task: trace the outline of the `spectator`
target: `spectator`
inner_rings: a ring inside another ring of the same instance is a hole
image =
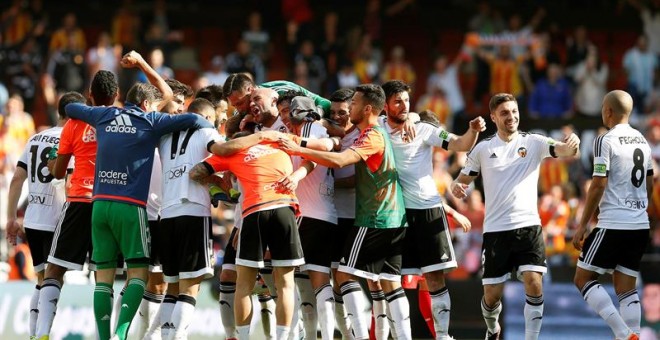
[[[255,11],[251,13],[248,18],[248,29],[242,32],[242,37],[250,46],[250,51],[258,56],[264,62],[268,61],[270,54],[269,47],[270,37],[267,31],[263,30],[262,23],[262,17],[260,13]]]
[[[566,247],[565,240],[568,227],[568,223],[570,215],[570,208],[568,203],[565,199],[563,190],[561,186],[555,185],[545,194],[541,198],[539,204],[539,214],[547,246],[546,252],[550,255],[555,255],[564,252]]]
[[[459,70],[462,62],[468,57],[460,52],[450,64],[446,55],[441,55],[436,58],[434,64],[434,70],[429,76],[427,83],[427,91],[432,94],[436,89],[440,89],[447,101],[451,113],[455,120],[459,118],[465,118],[465,103],[459,81]],[[455,127],[465,124],[449,124]],[[452,131],[454,130],[451,127],[447,128]]]
[[[372,83],[379,82],[379,73],[382,62],[382,52],[372,45],[372,41],[370,35],[363,35],[354,60],[354,67],[360,83]]]
[[[11,154],[16,157],[20,156],[21,151],[27,142],[30,136],[35,135],[35,128],[34,121],[31,115],[24,110],[24,105],[22,97],[15,93],[10,96],[7,102],[7,115],[3,118],[7,128],[6,132],[9,138],[16,141],[17,150],[8,150],[15,153]]]
[[[217,55],[212,58],[211,63],[211,68],[204,73],[203,77],[207,80],[209,84],[219,85],[222,86],[229,75],[225,70],[224,60],[221,55]]]
[[[312,92],[317,93],[321,93],[323,83],[327,77],[325,65],[322,58],[315,53],[314,49],[314,45],[312,41],[307,39],[302,42],[299,52],[296,56],[294,61],[297,66],[299,62],[304,62],[307,67],[307,77],[308,85],[303,87],[305,87]]]
[[[529,114],[531,118],[551,119],[558,118],[562,118],[566,119],[572,117],[572,98],[569,83],[562,75],[561,65],[553,64],[548,67],[547,78],[543,79],[536,83],[530,99],[529,110]]]
[[[520,64],[512,58],[510,45],[500,45],[499,52],[495,55],[483,49],[479,50],[478,56],[489,64],[490,68],[490,93],[509,93],[516,97],[523,96],[523,88],[520,73]]]
[[[155,48],[150,52],[149,57],[149,63],[156,72],[164,79],[174,78],[174,74],[173,70],[164,64],[165,61],[163,51],[159,48]],[[138,81],[145,83],[148,82],[146,75],[141,71],[138,75]]]
[[[400,80],[414,88],[416,77],[414,69],[405,59],[405,50],[400,46],[396,46],[391,49],[390,61],[386,63],[381,73],[381,81],[386,82],[392,80]]]
[[[124,0],[122,5],[118,10],[112,20],[112,39],[114,43],[124,47],[128,50],[132,50],[137,46],[138,40],[136,35],[140,30],[140,19],[135,13],[130,0]]]
[[[10,268],[8,280],[11,281],[16,281],[21,280],[32,281],[36,280],[36,276],[29,247],[24,241],[15,246],[8,261]]]
[[[319,47],[319,53],[324,60],[329,78],[334,78],[338,71],[341,65],[339,64],[343,55],[344,46],[344,42],[340,36],[338,22],[338,16],[336,12],[330,12],[326,14],[324,22],[324,38]],[[333,93],[338,87],[334,84],[330,84],[331,88],[328,88],[328,93]]]
[[[419,98],[417,102],[416,111],[418,112],[429,111],[433,113],[438,122],[444,126],[446,130],[454,131],[453,130],[452,116],[453,112],[447,99],[446,92],[441,88],[437,86],[429,87],[428,92]]]
[[[42,63],[43,61],[42,56],[39,52],[34,38],[27,38],[18,49],[11,48],[7,52],[5,74],[8,81],[7,85],[13,91],[18,93],[24,98],[25,104],[29,111],[33,110],[33,103],[36,96],[36,90]]]
[[[580,25],[575,28],[573,37],[568,39],[566,43],[567,47],[567,61],[566,66],[572,76],[573,71],[573,67],[585,59],[590,47],[593,43],[588,40],[587,31],[585,26]]]
[[[16,46],[24,40],[30,33],[34,24],[28,10],[23,5],[24,2],[20,0],[14,0],[11,6],[4,11],[0,17],[3,23],[3,36],[4,44],[8,46]]]
[[[574,79],[576,84],[575,105],[577,112],[585,116],[597,119],[601,119],[601,112],[602,100],[607,91],[606,86],[609,73],[608,64],[600,62],[598,54],[595,47],[589,52],[586,59],[575,67]]]
[[[97,46],[90,48],[87,53],[87,63],[89,67],[89,71],[90,79],[99,70],[107,70],[114,73],[117,77],[119,68],[119,61],[122,55],[122,47],[119,45],[112,46],[111,44],[110,35],[106,32],[102,32],[99,37]]]
[[[628,2],[640,12],[640,16],[642,20],[644,33],[649,39],[649,49],[657,55],[660,54],[660,1],[657,0],[651,1],[647,4],[638,0],[628,0]]]
[[[640,339],[644,339],[655,340],[660,339],[660,282],[649,282],[644,285],[642,296],[643,319],[641,323],[642,331]]]
[[[480,1],[477,7],[477,14],[470,19],[468,26],[472,31],[484,34],[494,34],[499,33],[504,30],[505,26],[504,22],[501,17],[499,11],[492,9],[488,1]]]
[[[535,83],[546,76],[547,72],[547,68],[549,64],[563,64],[559,55],[552,47],[550,39],[550,33],[546,32],[543,32],[537,35],[537,40],[538,46],[535,51],[532,47],[531,55],[533,56],[527,60],[527,65],[529,69],[529,73],[532,83]]]
[[[229,54],[226,59],[227,69],[227,73],[235,73],[248,72],[254,77],[256,85],[265,82],[265,69],[262,60],[257,55],[250,52],[250,46],[248,42],[241,38],[238,42],[236,51]]]
[[[527,25],[523,26],[520,14],[514,13],[509,19],[508,28],[503,33],[519,43],[512,45],[511,52],[513,58],[517,60],[527,52],[528,45],[527,40],[531,39],[534,29],[540,24],[546,13],[544,8],[539,8],[532,17]]]
[[[339,71],[337,75],[337,82],[338,88],[353,88],[359,85],[360,83],[359,79],[357,75],[354,70],[354,66],[350,60],[345,60],[341,62],[341,66]]]
[[[653,84],[655,73],[658,67],[657,55],[648,49],[648,38],[644,35],[640,35],[635,46],[628,50],[623,57],[623,66],[627,74],[628,80],[628,86],[627,91],[632,96],[634,103],[634,112],[640,113],[645,112],[645,105],[647,97],[653,90]]]
[[[309,75],[308,66],[306,62],[302,60],[298,60],[294,65],[293,74],[293,82],[305,88],[310,88]]]
[[[56,50],[51,56],[48,62],[47,68],[47,72],[54,82],[56,91],[60,93],[72,91],[83,93],[86,89],[86,84],[88,72],[84,57],[84,50],[80,49],[80,43],[77,41],[76,34],[72,33],[69,37],[67,46]]]
[[[50,50],[52,52],[63,49],[82,51],[86,50],[86,44],[84,32],[77,26],[75,14],[70,12],[64,16],[62,27],[55,31],[51,37]]]

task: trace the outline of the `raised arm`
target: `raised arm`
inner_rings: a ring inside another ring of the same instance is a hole
[[[144,59],[140,54],[135,51],[131,51],[125,54],[121,60],[122,67],[127,68],[139,68],[146,76],[149,83],[155,86],[161,92],[163,97],[161,102],[158,106],[158,110],[161,110],[173,97],[173,92],[169,85],[165,81]]]
[[[345,150],[341,153],[321,151],[314,150],[308,147],[303,147],[297,144],[293,141],[287,138],[280,138],[279,143],[280,149],[286,152],[290,155],[297,155],[327,167],[340,168],[352,164],[358,163],[361,159],[360,155],[356,152],[350,149]]]
[[[477,117],[469,122],[469,128],[467,132],[461,136],[457,136],[453,135],[448,144],[448,150],[455,151],[469,151],[475,144],[477,140],[479,133],[486,129],[485,120],[481,117]]]
[[[236,138],[226,142],[213,144],[209,149],[210,152],[218,156],[226,157],[265,141],[276,141],[281,138],[285,138],[283,133],[275,131],[262,131],[247,136]]]

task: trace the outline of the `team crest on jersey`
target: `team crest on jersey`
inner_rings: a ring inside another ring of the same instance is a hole
[[[280,126],[279,128],[279,132],[286,133],[288,132],[286,126]]]
[[[527,154],[527,149],[524,147],[520,147],[517,151],[519,155],[523,158],[525,158]]]

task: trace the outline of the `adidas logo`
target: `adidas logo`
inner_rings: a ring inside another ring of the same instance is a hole
[[[496,154],[494,153],[493,152],[489,158],[493,159],[494,158],[498,158]]]
[[[128,308],[130,307],[126,304],[122,304],[121,308]]]
[[[106,132],[122,133],[126,133],[135,134],[137,130],[133,125],[130,118],[128,114],[121,114],[116,116],[114,120],[105,129]]]
[[[441,260],[444,261],[448,260],[449,258],[444,252],[442,256],[441,255]]]
[[[106,314],[107,315],[104,315],[101,319],[101,321],[106,321],[110,320],[110,316]]]

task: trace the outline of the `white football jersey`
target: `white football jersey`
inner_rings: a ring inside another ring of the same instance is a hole
[[[48,159],[48,154],[52,148],[59,143],[62,127],[53,127],[37,134],[31,137],[26,145],[17,165],[27,171],[28,191],[28,204],[23,222],[25,227],[30,229],[48,231],[54,231],[61,213],[62,207],[66,199],[64,187],[65,185],[64,180],[56,180],[50,173],[47,167]]]
[[[354,219],[356,206],[355,199],[355,188],[335,188],[335,205],[338,217],[341,218]],[[341,151],[344,151],[353,145],[360,135],[360,130],[356,127],[347,133],[341,140]],[[342,168],[334,169],[336,179],[345,178],[355,175],[355,169],[354,165],[349,165]]]
[[[484,188],[486,216],[484,222],[484,233],[491,232],[507,231],[530,226],[540,225],[537,203],[539,171],[539,167],[543,159],[551,157],[554,152],[555,140],[541,135],[521,132],[513,140],[507,143],[500,138],[497,134],[480,141],[467,156],[467,162],[461,173],[470,176],[482,175]]]
[[[260,124],[256,126],[255,131],[278,131],[284,133],[288,133],[289,131],[285,124],[282,121],[280,116],[278,116],[276,121],[275,121],[271,127],[266,127]]]
[[[598,227],[606,229],[622,229],[626,230],[649,229],[649,221],[647,212],[648,202],[646,183],[646,178],[653,175],[651,149],[647,141],[641,133],[627,124],[619,124],[597,138],[594,143],[594,177],[608,176],[607,185],[599,204]]]
[[[210,216],[210,196],[207,186],[201,184],[190,179],[188,174],[192,167],[209,156],[207,149],[210,143],[221,140],[216,129],[210,128],[195,130],[191,129],[172,133],[161,138],[159,150],[162,166],[162,197],[161,218],[170,218],[184,215],[191,216]]]
[[[379,118],[379,124],[389,135],[394,155],[396,167],[403,192],[405,207],[411,209],[426,209],[442,206],[442,200],[433,177],[433,147],[440,147],[447,149],[452,134],[437,126],[424,122],[415,122],[416,138],[408,143],[403,141],[400,130],[394,130],[387,124],[387,120],[384,116]]]
[[[160,157],[157,148],[154,155],[154,160],[152,170],[152,174],[150,179],[149,194],[146,207],[147,215],[149,221],[158,221],[160,213],[161,203],[162,187],[162,167]]]
[[[318,164],[315,169],[299,182],[298,186],[295,192],[299,201],[300,211],[302,216],[326,221],[337,225],[337,213],[334,203],[334,170]],[[320,124],[309,122],[304,122],[300,137],[313,139],[328,138],[327,130]],[[293,156],[292,158],[294,169],[299,168],[303,160],[298,156]]]

